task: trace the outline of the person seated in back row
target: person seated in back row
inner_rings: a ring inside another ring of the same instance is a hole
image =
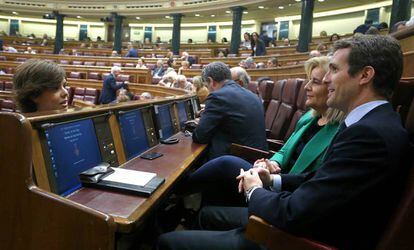
[[[222,62],[214,62],[209,64],[203,69],[202,74],[203,81],[207,83],[211,91],[205,103],[205,110],[201,116],[199,124],[195,129],[192,136],[194,142],[208,144],[208,159],[212,159],[229,153],[231,143],[236,143],[265,150],[267,149],[264,121],[264,110],[261,100],[254,94],[248,90],[243,88],[231,79],[231,73],[228,67]]]
[[[64,69],[55,63],[49,61],[34,59],[30,59],[17,67],[13,79],[13,84],[16,95],[15,97],[18,108],[24,113],[66,109],[68,105],[68,93],[65,87],[66,85],[66,78]]]

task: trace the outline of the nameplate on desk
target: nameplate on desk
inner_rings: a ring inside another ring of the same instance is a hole
[[[88,187],[93,187],[113,190],[135,194],[142,196],[148,197],[165,181],[164,178],[157,177],[155,173],[146,172],[126,169],[120,168],[111,168],[114,170],[112,173],[104,175],[97,181],[90,181],[81,175],[82,185]]]

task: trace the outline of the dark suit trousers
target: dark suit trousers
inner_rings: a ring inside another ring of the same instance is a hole
[[[177,231],[161,235],[158,242],[158,249],[225,249],[261,249],[259,246],[245,238],[244,233],[248,218],[248,213],[247,208],[237,207],[204,207],[199,214],[199,226],[201,230],[185,231]],[[228,230],[226,231],[212,231],[214,230]]]
[[[236,178],[240,173],[240,169],[249,170],[252,166],[250,163],[240,158],[234,156],[226,155],[209,161],[191,174],[183,184],[181,189],[181,193],[188,194],[202,192],[203,198],[203,205],[228,206],[246,206],[245,198],[244,195],[238,192],[238,182]]]

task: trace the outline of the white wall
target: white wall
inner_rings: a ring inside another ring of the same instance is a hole
[[[47,36],[55,37],[56,25],[55,23],[50,23],[31,21],[22,20],[19,25],[19,30],[22,35],[25,36],[32,34],[32,33],[36,35],[36,37],[42,37],[44,33],[45,34],[49,35]]]
[[[0,18],[0,31],[3,31],[7,33],[8,35],[9,31],[9,20],[7,19]]]
[[[180,38],[180,42],[185,44],[190,37],[193,41],[194,42],[199,42],[199,43],[208,41],[207,40],[207,26],[189,27],[185,27],[185,26],[181,28]],[[172,33],[171,31],[171,35],[172,37]]]
[[[105,38],[106,34],[106,30],[104,25],[89,25],[88,30],[88,35],[93,41],[97,41],[96,40],[99,35],[103,40]]]

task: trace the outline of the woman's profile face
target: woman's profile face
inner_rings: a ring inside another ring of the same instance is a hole
[[[305,105],[314,109],[320,113],[324,113],[328,107],[326,103],[328,98],[328,86],[323,80],[324,76],[326,72],[322,67],[316,67],[311,71],[311,75],[309,81],[305,86],[306,94],[307,97]]]
[[[250,40],[250,38],[248,34],[246,33],[244,34],[244,38],[246,41]]]
[[[66,109],[68,105],[68,93],[65,87],[66,83],[66,79],[63,79],[63,80],[60,85],[57,89],[52,89],[44,90],[41,94],[41,95],[37,97],[33,100],[37,106],[37,111],[44,111],[55,110]]]

